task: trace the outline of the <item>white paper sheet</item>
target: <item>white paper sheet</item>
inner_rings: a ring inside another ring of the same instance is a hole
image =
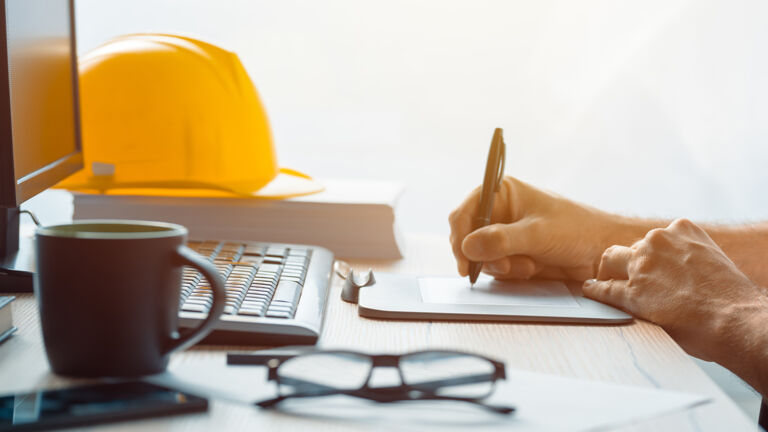
[[[507,369],[507,380],[499,382],[496,391],[487,402],[502,405],[513,405],[517,411],[509,416],[498,415],[466,403],[452,402],[411,402],[391,404],[379,404],[343,396],[300,399],[284,402],[280,414],[264,410],[259,412],[267,416],[295,415],[302,418],[322,421],[324,425],[335,424],[341,428],[348,427],[387,431],[398,430],[484,431],[489,430],[514,431],[578,431],[614,428],[701,405],[710,401],[707,397],[670,391],[610,384]],[[208,397],[233,403],[244,404],[273,397],[276,391],[274,384],[266,382],[266,368],[255,366],[227,366],[219,359],[208,358],[171,365],[169,372],[152,378],[156,382],[166,384]],[[681,416],[683,422],[690,422],[695,426],[695,415]],[[260,410],[254,406],[247,409]]]
[[[431,303],[475,305],[541,306],[546,307],[580,307],[564,283],[557,281],[499,281],[487,275],[481,275],[471,289],[467,278],[457,277],[424,277],[418,279],[419,286],[422,299],[425,303]]]

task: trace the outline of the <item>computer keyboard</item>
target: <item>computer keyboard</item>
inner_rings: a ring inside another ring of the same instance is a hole
[[[192,241],[186,245],[215,264],[225,282],[226,305],[221,318],[211,333],[204,339],[202,343],[266,345],[314,344],[318,339],[322,326],[334,259],[332,253],[326,249],[314,246],[250,242],[218,241]],[[184,267],[179,314],[181,327],[195,327],[206,317],[212,303],[211,284],[193,267]]]

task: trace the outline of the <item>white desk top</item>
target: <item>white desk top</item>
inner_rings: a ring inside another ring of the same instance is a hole
[[[657,326],[644,322],[623,326],[601,326],[387,321],[365,319],[357,316],[355,306],[340,301],[340,282],[336,279],[329,299],[327,319],[319,346],[385,352],[394,352],[430,348],[456,348],[478,352],[504,361],[509,369],[517,369],[617,383],[677,390],[710,396],[715,402],[685,412],[642,423],[626,430],[673,430],[677,431],[756,430],[755,426],[686,354]],[[360,429],[361,423],[299,418],[214,399],[208,414],[142,421],[110,426],[109,430],[128,430],[142,428],[153,430],[229,430],[286,430],[311,428],[317,430]],[[63,385],[72,381],[50,374],[44,353],[34,298],[30,295],[19,295],[13,304],[14,320],[20,331],[0,346],[0,393]],[[446,239],[435,237],[411,237],[407,244],[408,258],[399,262],[351,263],[362,270],[370,265],[375,269],[413,273],[450,274],[454,269]],[[224,364],[226,351],[249,348],[202,346],[174,355],[171,365]],[[246,381],[242,391],[248,392]]]

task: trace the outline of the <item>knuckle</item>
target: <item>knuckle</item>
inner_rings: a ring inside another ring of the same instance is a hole
[[[600,261],[600,269],[603,269],[610,259],[610,248],[603,252],[601,256]]]
[[[694,226],[694,223],[689,220],[690,219],[682,218],[677,218],[670,224],[670,228],[690,228]]]
[[[448,217],[448,220],[451,225],[455,225],[457,221],[461,214],[461,213],[458,209],[454,209],[456,210],[451,211]]]
[[[665,229],[661,228],[656,228],[651,230],[646,234],[645,239],[648,243],[653,244],[657,243],[662,240],[666,237],[666,233]]]
[[[452,228],[457,229],[463,224],[467,222],[468,217],[465,212],[458,209],[450,213],[449,218],[449,223]]]

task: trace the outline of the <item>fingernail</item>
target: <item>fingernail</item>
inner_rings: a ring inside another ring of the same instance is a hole
[[[597,279],[593,278],[592,278],[584,281],[584,285],[589,285],[597,282]]]

